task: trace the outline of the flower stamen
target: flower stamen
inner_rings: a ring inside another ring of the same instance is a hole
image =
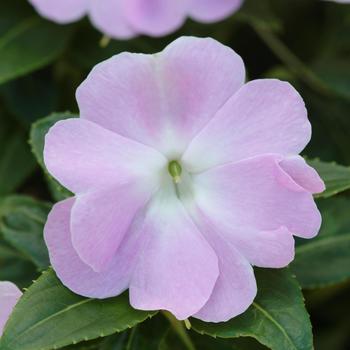
[[[175,160],[169,162],[168,169],[169,173],[173,179],[173,180],[175,184],[179,184],[181,181],[182,168],[179,162]]]

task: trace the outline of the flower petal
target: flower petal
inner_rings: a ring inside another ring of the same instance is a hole
[[[314,202],[312,195],[297,184],[293,180],[279,165],[280,158],[272,155],[266,155],[218,167],[194,176],[195,190],[195,199],[199,208],[209,216],[215,226],[229,232],[239,228],[242,233],[245,229],[249,232],[253,229],[259,231],[274,231],[280,229],[282,225],[295,235],[306,238],[311,238],[317,234],[321,223],[321,216]]]
[[[283,170],[287,172],[293,179],[294,181],[306,190],[312,193],[322,193],[325,189],[325,185],[324,183],[316,171],[316,170],[309,166],[302,157],[298,156],[295,156],[284,159],[279,163]]]
[[[286,227],[282,226],[275,230],[268,231],[264,231],[249,227],[241,227],[232,223],[220,220],[220,218],[212,217],[195,205],[188,208],[197,225],[206,236],[207,240],[214,239],[209,235],[220,235],[222,240],[233,246],[251,265],[268,268],[281,268],[287,266],[294,258],[295,253],[293,236]],[[219,258],[221,256],[218,252]]]
[[[190,171],[202,171],[214,166],[255,156],[266,153],[278,153],[284,155],[298,154],[306,145],[309,141],[311,136],[311,128],[303,100],[294,88],[288,83],[272,79],[265,79],[252,81],[243,86],[223,107],[212,121],[198,134],[189,147],[183,157],[183,161],[187,164]]]
[[[49,172],[66,187],[75,193],[84,192],[91,189],[106,188],[126,183],[136,178],[144,178],[158,173],[166,164],[166,159],[158,152],[146,146],[111,132],[91,122],[75,118],[57,122],[49,131],[45,138],[44,161]]]
[[[240,229],[234,228],[229,231],[223,232],[222,233],[246,258],[252,265],[267,268],[281,268],[287,266],[294,258],[295,252],[293,235],[288,230],[286,227],[281,226],[281,227],[275,230],[267,231],[260,231],[252,229]]]
[[[213,117],[216,112],[239,88],[243,84],[245,72],[243,61],[233,50],[209,38],[203,39],[188,37],[184,37],[174,41],[162,53],[155,55],[145,55],[122,53],[96,66],[85,81],[78,89],[77,96],[81,117],[95,122],[124,136],[152,146],[166,154],[175,157],[182,152],[195,134]]]
[[[132,183],[117,188],[83,194],[77,196],[75,203],[72,209],[71,218],[72,243],[80,258],[84,262],[97,272],[104,270],[109,267],[125,235],[128,231],[133,221],[135,216],[150,198],[152,194],[152,184],[144,184],[144,186],[138,186]]]
[[[245,68],[241,57],[230,48],[210,38],[181,37],[170,44],[161,54],[160,74],[162,78],[162,89],[167,101],[167,112],[171,119],[174,140],[183,140],[186,146],[192,139],[213,117],[220,108],[243,84],[245,79]],[[174,149],[180,153],[185,149]]]
[[[244,0],[191,0],[192,4],[190,8],[190,16],[194,19],[203,22],[212,22],[221,20],[238,10],[242,4]]]
[[[212,292],[219,273],[218,268],[218,260],[214,252],[198,230],[177,198],[175,193],[168,194],[166,190],[162,190],[152,201],[143,226],[143,234],[148,237],[148,241],[141,255],[131,281],[130,288],[130,301],[134,308],[145,310],[153,310],[164,309],[170,311],[180,320],[185,319],[197,312],[208,300]]]
[[[0,338],[2,334],[3,329],[11,313],[19,298],[21,297],[22,293],[17,286],[10,282],[0,282]]]
[[[244,312],[251,304],[256,296],[257,288],[253,270],[248,261],[230,241],[224,239],[217,230],[205,216],[201,214],[193,217],[197,225],[218,256],[220,273],[212,294],[210,298],[203,308],[193,316],[207,322],[224,322]]]
[[[119,0],[94,0],[90,2],[90,18],[94,26],[110,37],[121,39],[129,39],[137,35],[134,29],[132,29],[127,20],[124,13],[123,6],[123,1]]]
[[[153,36],[164,36],[178,29],[184,23],[187,13],[187,4],[188,0],[125,0],[124,11],[126,17],[132,28],[133,28],[138,32]]]
[[[144,240],[138,227],[142,221],[142,215],[135,221],[131,229],[122,242],[118,251],[108,269],[100,273],[96,272],[82,261],[74,249],[71,242],[70,220],[71,212],[75,199],[71,198],[55,204],[49,215],[44,230],[45,240],[49,251],[50,261],[57,275],[64,285],[76,293],[87,297],[98,298],[106,298],[118,295],[128,288],[131,275]]]
[[[44,17],[59,23],[64,24],[76,21],[82,17],[87,13],[88,7],[88,0],[29,0],[30,3],[35,7],[36,11],[40,13],[40,15]]]
[[[122,53],[111,58],[95,66],[87,78],[79,87],[76,93],[81,117],[94,122],[121,135],[152,146],[159,144],[161,131],[164,127],[164,121],[167,116],[162,113],[161,106],[163,100],[161,96],[155,71],[156,61],[153,56],[140,54]]]

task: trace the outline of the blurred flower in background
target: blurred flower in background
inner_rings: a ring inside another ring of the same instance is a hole
[[[328,1],[332,1],[340,3],[350,3],[350,0],[326,0]]]
[[[143,34],[151,36],[162,36],[170,33],[180,28],[188,17],[201,22],[213,22],[221,20],[238,10],[244,0],[100,0],[96,1],[86,0],[29,0],[42,16],[59,23],[69,23],[77,20],[87,14],[90,18],[93,24],[102,32],[108,36],[121,39],[128,39]]]

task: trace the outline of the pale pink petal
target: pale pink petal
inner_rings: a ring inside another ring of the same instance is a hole
[[[89,5],[90,9],[89,13],[92,23],[100,30],[108,36],[120,39],[129,39],[137,35],[134,29],[132,29],[125,15],[123,7],[124,0],[92,0]]]
[[[293,236],[286,227],[281,226],[281,227],[275,230],[267,231],[259,231],[255,229],[234,228],[224,231],[224,227],[222,233],[231,243],[235,245],[242,255],[245,256],[250,263],[255,266],[269,268],[281,268],[287,266],[294,258],[295,253]]]
[[[11,313],[19,298],[21,297],[22,293],[17,286],[10,282],[0,282],[0,337],[1,337],[5,325]]]
[[[267,231],[258,230],[258,229],[246,226],[244,227],[225,221],[226,217],[222,220],[218,217],[210,217],[210,211],[206,212],[196,205],[192,205],[189,209],[198,226],[201,227],[201,232],[205,232],[209,236],[210,232],[214,235],[221,235],[224,240],[233,246],[248,260],[250,264],[260,267],[271,268],[281,268],[287,266],[294,258],[294,240],[293,236],[286,227],[282,226],[275,230]],[[206,207],[198,203],[204,208]]]
[[[99,273],[96,272],[82,261],[74,249],[71,242],[70,221],[71,211],[76,199],[72,198],[56,204],[49,215],[44,230],[45,240],[49,251],[50,261],[57,275],[64,285],[76,293],[85,296],[95,298],[106,298],[118,295],[128,288],[133,269],[143,243],[142,231],[138,228],[142,223],[142,214],[135,221],[129,233],[122,242],[118,251],[108,269]]]
[[[230,241],[224,239],[218,231],[204,215],[195,215],[194,219],[197,225],[218,256],[220,273],[211,297],[202,309],[193,316],[208,322],[224,322],[244,312],[252,303],[256,295],[257,288],[253,270],[248,261]]]
[[[87,13],[89,0],[28,0],[35,8],[38,13],[42,16],[49,19],[62,24],[73,22],[81,18]]]
[[[208,215],[215,226],[229,232],[237,228],[243,233],[245,228],[249,234],[251,228],[258,231],[274,231],[283,226],[295,235],[306,238],[311,238],[317,234],[321,223],[321,217],[311,194],[298,185],[279,165],[280,158],[270,155],[266,155],[214,168],[194,176],[196,202],[201,210]]]
[[[216,165],[247,158],[266,153],[278,153],[284,155],[292,155],[300,153],[309,141],[311,136],[311,126],[308,120],[304,103],[301,97],[289,83],[271,79],[252,81],[243,86],[226,104],[217,114],[215,118],[200,132],[190,145],[182,159],[191,171],[201,171]]]
[[[162,132],[166,116],[162,111],[161,106],[163,102],[158,84],[158,78],[155,72],[156,60],[153,56],[140,54],[122,53],[111,58],[95,66],[87,78],[80,86],[77,91],[77,98],[81,118],[85,118],[119,134],[149,145],[156,146],[161,142]]]
[[[44,161],[49,172],[66,187],[75,193],[85,192],[90,189],[107,188],[128,182],[136,178],[143,178],[157,174],[166,164],[166,159],[159,153],[153,149],[131,140],[120,136],[93,123],[82,119],[75,118],[57,122],[49,131],[45,138]]]
[[[182,26],[187,14],[187,8],[189,0],[124,0],[124,13],[131,27],[137,32],[153,36],[164,36],[174,31]]]
[[[137,212],[139,212],[152,195],[152,189],[155,190],[154,184],[150,183],[139,184],[131,183],[122,186],[101,191],[85,193],[77,196],[71,215],[71,222],[72,242],[73,246],[82,260],[94,270],[98,272],[109,268],[110,264],[114,257],[118,248],[131,225]]]
[[[219,273],[218,268],[218,260],[213,250],[202,236],[173,192],[168,196],[164,188],[151,204],[143,226],[143,234],[148,237],[148,241],[141,255],[131,281],[130,288],[130,301],[134,308],[145,310],[156,310],[161,309],[170,311],[180,320],[188,318],[202,308],[209,298],[212,292]]]
[[[171,140],[175,142],[183,139],[186,146],[196,134],[213,118],[215,114],[242,85],[245,79],[245,68],[241,57],[230,48],[225,46],[213,39],[209,38],[181,37],[170,44],[161,54],[159,72],[162,78],[162,90],[166,99],[166,107],[165,112],[170,118],[172,134]],[[176,151],[183,153],[184,149],[174,150],[176,156]]]
[[[325,187],[324,183],[316,171],[316,170],[309,166],[302,157],[298,156],[294,156],[285,159],[280,162],[280,166],[290,175],[297,184],[304,188],[308,191],[312,193],[320,193],[324,191]]]
[[[242,59],[231,49],[210,38],[203,39],[188,37],[184,37],[174,41],[162,53],[155,55],[120,54],[96,66],[77,91],[77,97],[81,117],[95,122],[122,135],[154,147],[171,157],[176,157],[184,150],[191,139],[214,115],[217,110],[235,93],[243,83],[245,74]]]
[[[203,22],[213,22],[221,20],[229,16],[233,13],[239,9],[243,2],[243,0],[191,0],[192,4],[190,8],[190,16],[196,20]]]

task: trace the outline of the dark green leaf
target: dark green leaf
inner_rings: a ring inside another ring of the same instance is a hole
[[[10,193],[22,184],[33,172],[36,166],[35,161],[30,152],[30,149],[28,145],[26,132],[20,128],[6,115],[0,112],[0,150],[1,148],[0,157],[0,195],[5,195]]]
[[[346,198],[338,198],[337,197],[324,200],[320,200],[319,205],[322,213],[323,221],[322,229],[317,237],[308,241],[303,240],[303,244],[297,245],[295,259],[291,265],[291,269],[296,275],[303,288],[314,288],[341,282],[350,277],[350,200]]]
[[[85,340],[90,340],[119,332],[132,327],[155,314],[154,312],[146,312],[133,309],[129,304],[128,295],[124,294],[118,297],[101,300],[84,298],[73,293],[63,286],[53,271],[49,270],[42,275],[25,293],[17,305],[7,324],[0,342],[0,350],[48,350],[65,346]]]
[[[315,168],[325,183],[327,189],[322,193],[315,196],[317,197],[321,197],[325,198],[330,197],[343,191],[350,189],[350,167],[346,167],[335,163],[331,163],[323,162],[319,160],[315,159],[306,161],[314,168]]]
[[[313,70],[328,87],[341,96],[350,99],[350,63],[349,59],[329,59],[331,60],[320,61],[314,66]]]
[[[37,276],[37,270],[33,264],[29,262],[26,258],[12,247],[0,238],[0,281],[11,281],[20,287],[28,287],[31,283],[33,279]]]
[[[44,163],[43,156],[45,137],[46,134],[49,130],[57,121],[65,119],[77,117],[77,116],[68,112],[64,113],[55,113],[50,116],[40,120],[33,124],[31,129],[30,138],[30,143],[32,147],[32,150],[42,168],[43,168],[48,177],[49,186],[53,195],[55,200],[61,200],[70,197],[72,194],[58,183],[58,182],[49,175],[45,167]]]
[[[193,319],[191,322],[194,330],[200,333],[223,338],[252,337],[273,350],[313,350],[311,326],[308,314],[304,306],[302,293],[296,280],[287,269],[281,270],[256,269],[256,274],[258,286],[258,294],[252,306],[243,314],[225,323],[206,323]]]
[[[57,89],[52,80],[48,79],[45,75],[46,72],[39,72],[43,74],[38,74],[27,76],[12,81],[6,84],[0,85],[0,93],[8,110],[21,122],[26,126],[29,126],[33,121],[47,116],[56,108],[58,97]]]
[[[43,228],[51,205],[35,200],[30,197],[22,196],[10,196],[1,201],[0,206],[0,232],[6,241],[19,251],[36,265],[39,269],[46,269],[49,265],[49,259],[47,249],[43,237]]]
[[[47,65],[60,55],[68,42],[71,32],[71,28],[66,26],[60,26],[44,20],[37,16],[30,15],[27,6],[24,2],[14,1],[13,7],[9,1],[1,1],[0,7],[0,84],[16,78]],[[8,18],[3,19],[3,16]]]

